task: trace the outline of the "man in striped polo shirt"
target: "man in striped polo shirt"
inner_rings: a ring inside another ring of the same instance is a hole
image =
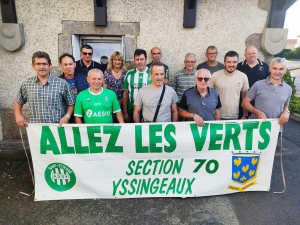
[[[145,50],[141,49],[136,49],[134,55],[134,61],[136,68],[128,71],[124,80],[123,87],[122,86],[123,92],[123,113],[124,121],[134,123],[133,118],[134,100],[137,94],[138,90],[142,88],[142,87],[151,83],[150,70],[146,65],[147,59],[147,54]]]
[[[184,62],[185,67],[181,70],[176,73],[174,79],[174,88],[178,96],[179,100],[180,101],[184,92],[185,91],[195,85],[195,81],[194,81],[196,70],[195,71],[196,58],[195,54],[191,53],[187,53],[189,54],[186,54]]]

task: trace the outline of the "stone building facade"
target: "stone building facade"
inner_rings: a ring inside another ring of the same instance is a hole
[[[170,67],[170,84],[176,71],[182,68],[185,54],[189,52],[195,53],[197,58],[197,64],[205,60],[204,52],[209,45],[215,45],[219,52],[218,61],[222,62],[226,51],[235,50],[240,54],[240,60],[244,59],[244,50],[247,45],[256,45],[260,52],[260,58],[264,60],[268,58],[261,50],[261,40],[263,31],[267,23],[271,0],[197,0],[196,24],[195,28],[183,28],[183,18],[184,0],[145,0],[141,1],[131,0],[107,0],[107,17],[108,25],[104,27],[94,26],[94,8],[93,0],[49,0],[14,0],[19,24],[23,24],[24,29],[25,45],[20,49],[12,52],[0,47],[0,112],[2,124],[2,130],[4,138],[19,138],[19,132],[15,123],[13,111],[13,101],[22,82],[35,74],[31,66],[31,56],[36,51],[43,51],[48,52],[52,60],[54,74],[59,73],[59,68],[58,58],[61,53],[66,52],[72,53],[73,49],[72,40],[72,35],[120,36],[124,38],[125,53],[127,64],[133,63],[133,51],[137,48],[145,49],[150,55],[150,49],[154,46],[161,47],[163,55],[162,61]]]

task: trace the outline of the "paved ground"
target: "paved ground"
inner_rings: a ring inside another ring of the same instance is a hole
[[[300,178],[299,174],[300,170],[300,123],[292,120],[284,127],[284,139],[283,144],[285,149],[283,156],[286,183],[287,187],[285,194],[274,194],[273,192],[282,190],[283,186],[280,168],[280,162],[279,151],[276,152],[270,192],[251,192],[220,196],[180,199],[182,198],[150,198],[146,199],[94,200],[74,200],[34,202],[32,197],[21,196],[20,191],[31,194],[33,187],[24,151],[19,140],[5,141],[0,142],[0,224],[124,224],[220,224],[240,224],[244,225],[251,224],[281,224],[299,224],[300,218]]]

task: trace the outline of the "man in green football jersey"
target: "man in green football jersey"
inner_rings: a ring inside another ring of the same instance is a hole
[[[141,49],[136,49],[134,55],[134,61],[136,68],[128,71],[124,80],[123,87],[123,114],[125,122],[129,122],[133,123],[133,121],[134,100],[138,92],[138,90],[142,88],[142,87],[151,83],[150,69],[146,66],[147,56],[147,54],[145,50]]]
[[[121,111],[120,106],[115,93],[111,90],[102,87],[104,80],[103,74],[101,70],[97,69],[91,69],[88,73],[87,80],[91,87],[79,93],[76,99],[74,114],[76,124],[77,123],[82,123],[82,116],[85,123],[113,123],[113,119],[112,116],[115,112],[119,123],[124,123],[123,116]]]

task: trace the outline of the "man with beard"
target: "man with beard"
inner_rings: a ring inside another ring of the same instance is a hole
[[[249,86],[248,79],[246,75],[236,69],[238,64],[239,56],[237,52],[233,51],[230,51],[225,54],[224,61],[225,68],[212,74],[211,82],[210,83],[210,87],[215,88],[218,92],[220,96],[222,107],[220,111],[220,118],[224,120],[234,120],[238,119],[239,113],[240,95],[243,100],[246,96]],[[245,109],[242,119],[246,119],[248,117],[248,113]]]
[[[178,114],[177,107],[178,97],[174,89],[170,86],[164,85],[164,65],[160,62],[153,62],[150,71],[152,81],[150,85],[145,86],[139,90],[136,97],[134,101],[134,115],[133,113],[134,122],[136,123],[140,122],[140,114],[142,110],[143,118],[144,122],[176,122],[178,119]],[[154,118],[157,110],[158,111],[155,120]],[[158,102],[162,97],[161,103]],[[160,107],[157,106],[160,104]]]

